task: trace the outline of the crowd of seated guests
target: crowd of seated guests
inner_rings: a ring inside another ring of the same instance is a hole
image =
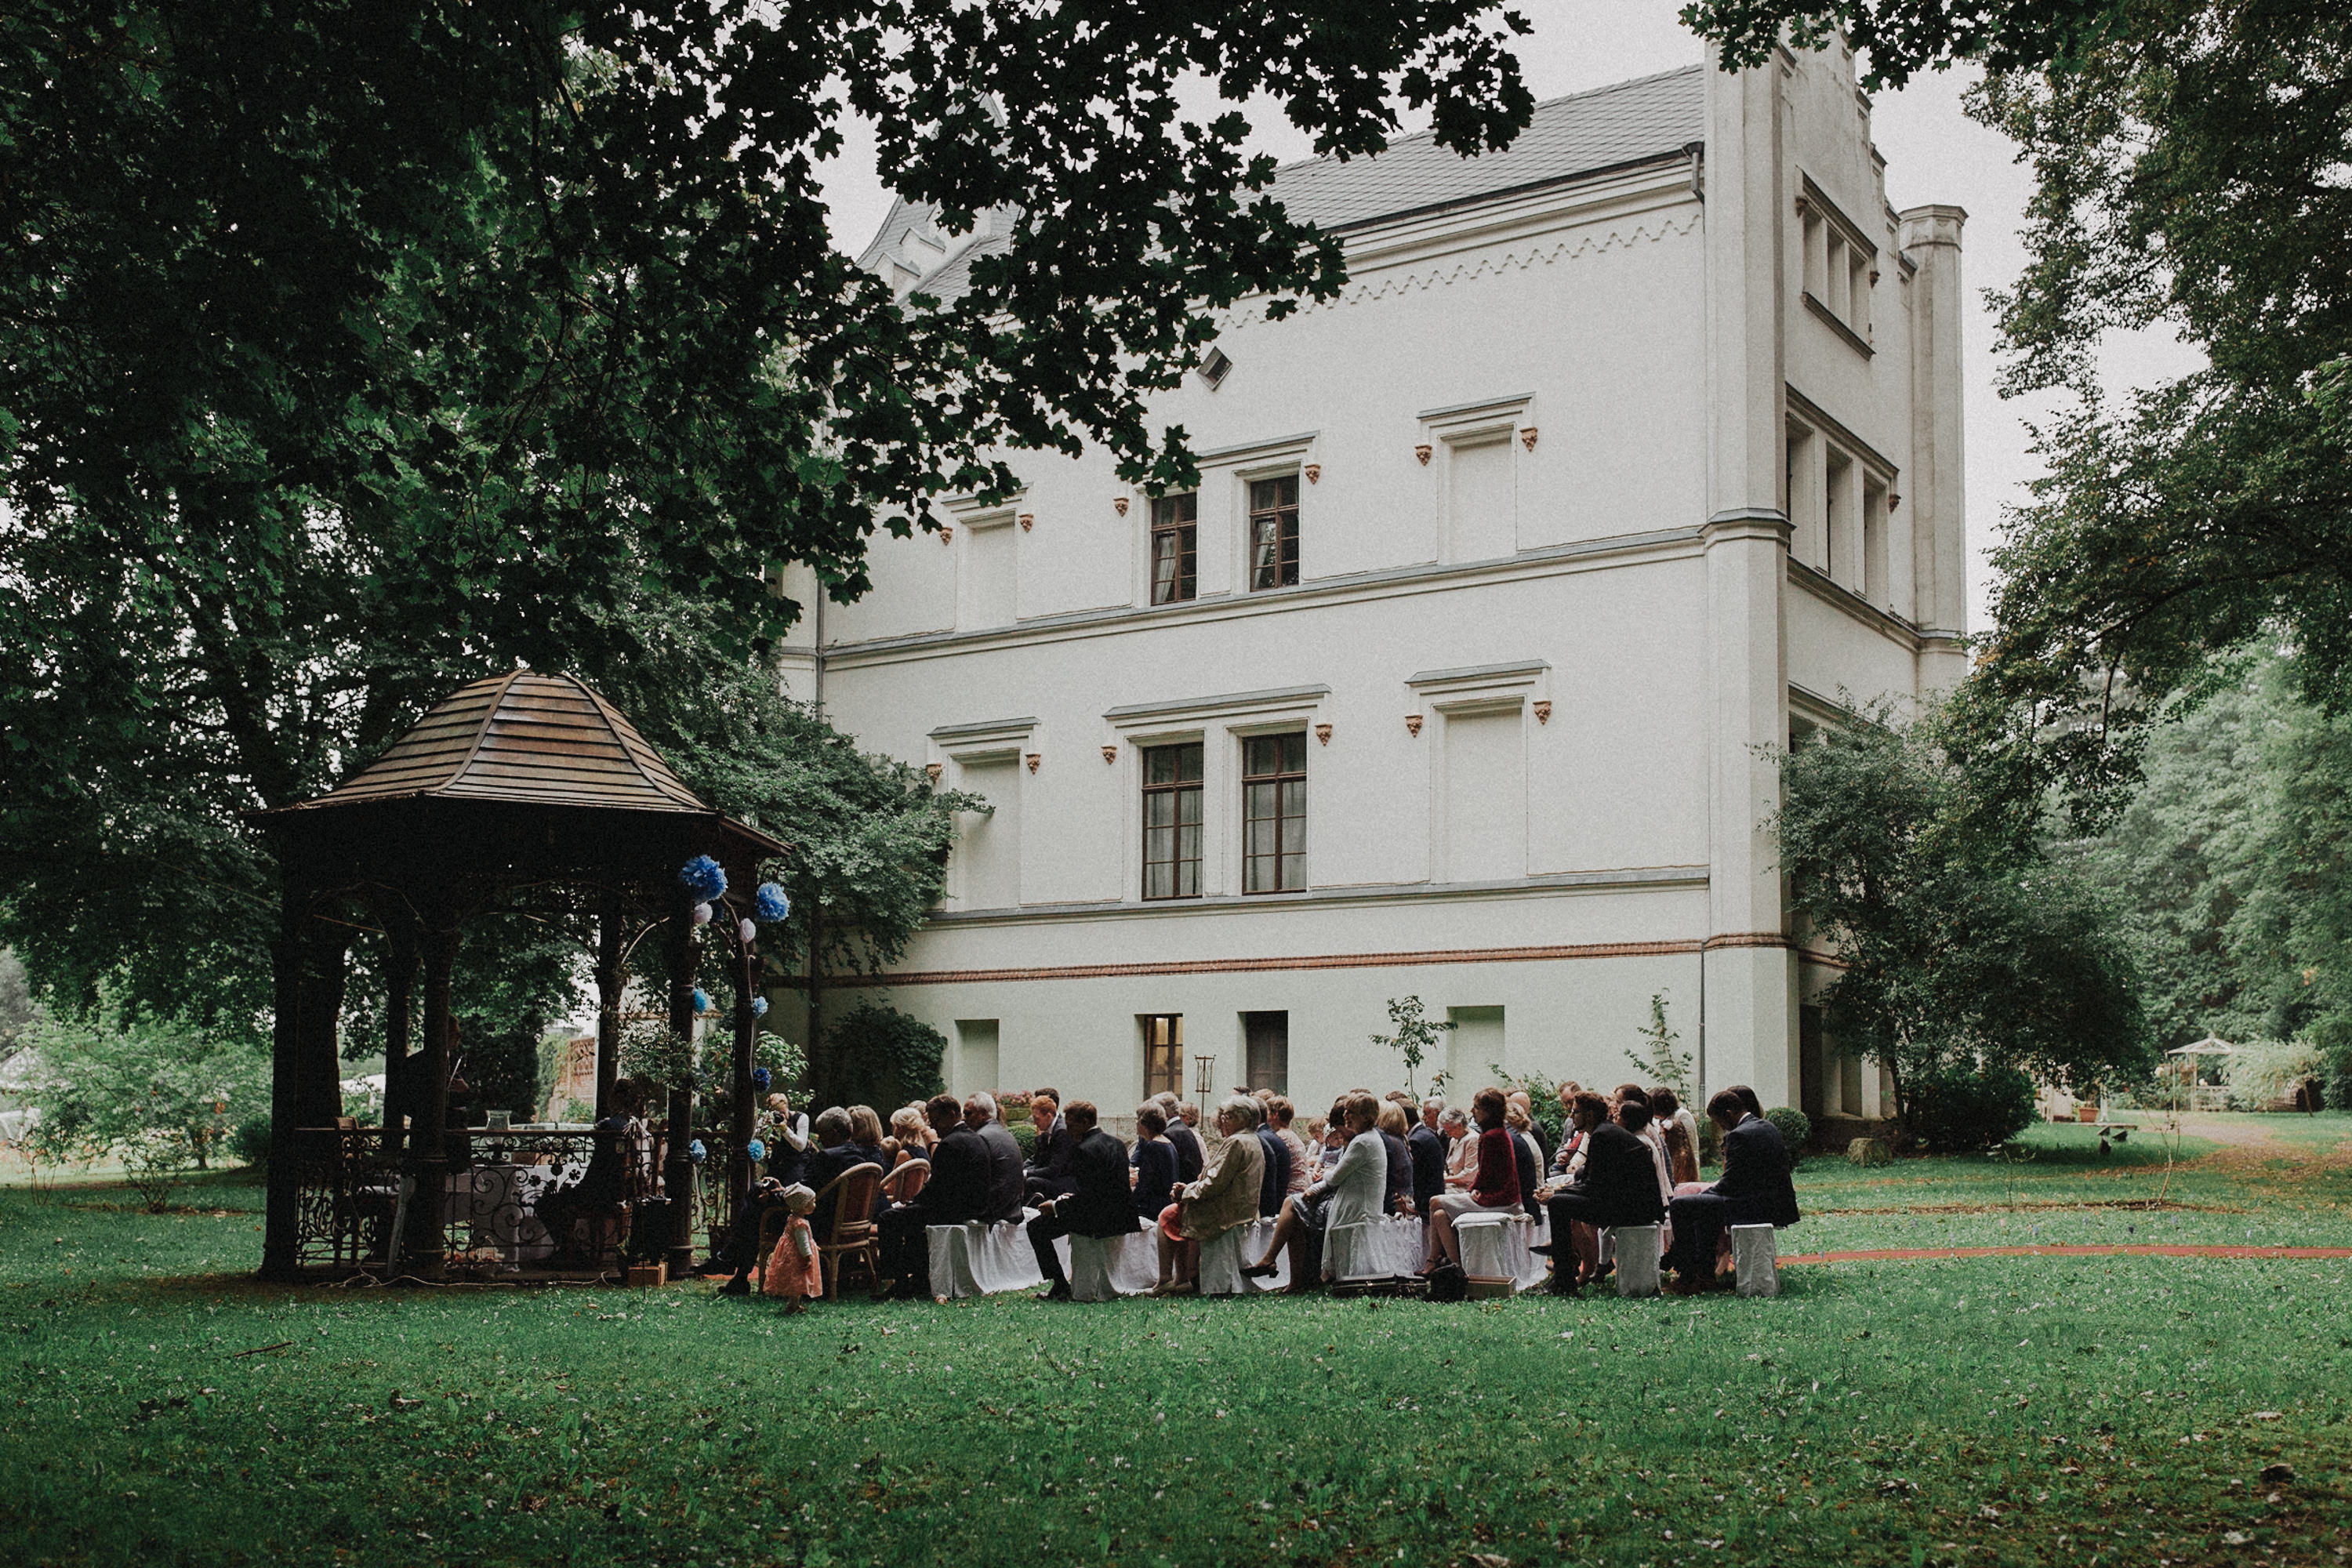
[[[940,1096],[882,1118],[870,1107],[827,1108],[811,1126],[781,1094],[769,1097],[766,1170],[714,1267],[734,1274],[729,1290],[748,1290],[761,1215],[795,1188],[818,1194],[817,1234],[831,1230],[842,1175],[868,1163],[887,1173],[873,1201],[882,1294],[905,1299],[929,1298],[929,1226],[1024,1221],[1051,1300],[1070,1295],[1055,1242],[1066,1236],[1109,1237],[1150,1229],[1159,1255],[1158,1295],[1197,1291],[1202,1246],[1241,1226],[1272,1217],[1273,1236],[1244,1275],[1271,1277],[1287,1255],[1292,1294],[1319,1288],[1326,1236],[1381,1215],[1418,1216],[1423,1227],[1423,1273],[1461,1265],[1458,1221],[1475,1213],[1549,1216],[1553,1292],[1574,1294],[1610,1268],[1603,1234],[1622,1226],[1662,1226],[1662,1256],[1685,1292],[1717,1284],[1732,1225],[1797,1223],[1789,1153],[1751,1089],[1734,1087],[1713,1095],[1706,1111],[1723,1135],[1723,1173],[1711,1186],[1699,1184],[1698,1123],[1670,1089],[1625,1083],[1604,1094],[1570,1081],[1558,1090],[1565,1125],[1555,1147],[1526,1091],[1481,1088],[1466,1107],[1355,1089],[1302,1124],[1286,1096],[1237,1090],[1213,1108],[1213,1141],[1201,1137],[1199,1106],[1162,1093],[1136,1109],[1131,1146],[1107,1131],[1095,1106],[1044,1087],[1027,1097],[1033,1137],[1025,1155],[992,1095]]]

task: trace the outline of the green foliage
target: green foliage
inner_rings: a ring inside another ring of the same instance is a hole
[[[36,1014],[25,967],[13,951],[0,946],[0,1060],[14,1054]]]
[[[1523,1090],[1530,1097],[1530,1118],[1543,1127],[1551,1144],[1556,1146],[1561,1137],[1565,1118],[1558,1100],[1559,1082],[1538,1073],[1512,1074],[1496,1064],[1489,1064],[1489,1072],[1493,1082],[1507,1091]]]
[[[236,1160],[251,1167],[266,1168],[269,1158],[272,1134],[272,1121],[268,1112],[237,1121],[229,1136],[227,1148]]]
[[[1231,306],[1278,316],[1342,287],[1341,246],[1259,197],[1275,161],[1244,153],[1262,103],[1340,154],[1377,151],[1411,106],[1455,150],[1499,147],[1527,121],[1531,100],[1486,7],[1438,0],[1141,17],[1104,28],[1073,12],[734,1],[682,9],[488,0],[382,18],[344,0],[194,8],[27,0],[0,26],[0,931],[69,1005],[118,969],[143,1005],[185,1006],[206,1024],[267,1013],[276,867],[239,814],[313,795],[379,753],[427,700],[519,658],[619,693],[660,671],[667,684],[621,704],[653,731],[724,742],[701,695],[751,678],[806,606],[779,587],[795,563],[840,603],[866,591],[868,539],[935,527],[937,497],[1013,492],[1012,451],[1105,444],[1131,481],[1190,482],[1184,432],[1150,427],[1145,399],[1180,383]],[[852,123],[872,136],[899,192],[956,233],[1000,224],[953,304],[900,296],[831,242],[821,173]],[[1184,94],[1205,79],[1218,100],[1203,113]],[[543,1018],[503,1017],[526,1047]]]
[[[2077,873],[2049,860],[2011,818],[1986,804],[1944,750],[1935,719],[1899,723],[1885,710],[1849,710],[1845,723],[1782,759],[1783,802],[1775,824],[1795,907],[1847,965],[1822,996],[1828,1027],[1843,1051],[1882,1062],[1894,1080],[1898,1114],[1909,1117],[1913,1085],[1929,1077],[1995,1064],[2082,1086],[2144,1072],[2149,1058],[2134,975],[2107,911]]]
[[[2289,1099],[2308,1080],[2326,1079],[2332,1063],[2318,1047],[2306,1043],[2257,1040],[2240,1044],[2236,1054],[2221,1060],[2221,1079],[2229,1088],[2233,1107],[2242,1110],[2262,1110],[2281,1100]]]
[[[828,1027],[828,1047],[839,1064],[830,1100],[840,1104],[868,1104],[883,1110],[887,1121],[887,1110],[944,1091],[940,1068],[947,1043],[945,1037],[929,1025],[889,1006],[866,1002],[844,1015]]]
[[[1906,1129],[1927,1148],[1944,1153],[1979,1152],[2001,1146],[2034,1122],[2036,1100],[2032,1080],[2012,1066],[1996,1064],[1975,1069],[1957,1065],[1940,1067],[1916,1078],[1905,1113]]]
[[[1996,553],[1995,623],[1966,691],[1970,763],[2020,801],[2062,784],[2092,820],[2122,805],[2156,723],[2214,689],[2214,661],[2260,636],[2292,647],[2302,688],[2335,712],[2352,705],[2352,370],[2344,325],[2352,305],[2343,240],[2352,230],[2352,188],[2339,177],[2352,106],[2342,87],[2352,54],[2352,11],[2311,0],[2257,5],[2120,0],[2110,36],[2063,68],[1995,74],[1974,96],[1971,113],[2017,142],[2036,182],[2024,236],[2028,263],[2014,288],[1998,295],[2011,393],[2064,390],[2070,400],[2036,435],[2046,474]],[[2175,335],[2198,355],[2200,368],[2111,401],[2098,386],[2099,351],[2110,335],[2144,330]]]
[[[1869,61],[1864,82],[1867,88],[1899,87],[1920,70],[1941,70],[1962,59],[1981,62],[1997,71],[2032,67],[2053,61],[2072,63],[2117,28],[2125,10],[2113,0],[1690,0],[1679,13],[1684,25],[1720,46],[1726,65],[1753,67],[1768,62],[1777,46],[1812,50],[1831,47],[1839,33]]]
[[[190,1169],[205,1169],[238,1123],[268,1102],[268,1061],[250,1040],[219,1036],[186,1021],[134,1014],[118,1020],[98,1016],[43,1018],[30,1029],[28,1047],[38,1053],[42,1068],[33,1079],[26,1100],[39,1113],[26,1138],[39,1157],[52,1162],[118,1159],[150,1209],[160,1212]]]
[[[1387,1008],[1393,1033],[1389,1035],[1373,1034],[1370,1042],[1401,1054],[1407,1071],[1407,1092],[1417,1094],[1413,1080],[1419,1068],[1439,1043],[1441,1037],[1457,1026],[1453,1020],[1433,1021],[1426,1018],[1423,1000],[1416,994],[1389,1000]]]
[[[1802,1163],[1805,1151],[1811,1136],[1811,1121],[1806,1114],[1794,1107],[1774,1106],[1766,1110],[1764,1118],[1779,1130],[1790,1152],[1793,1168]]]
[[[1665,995],[1662,991],[1650,997],[1650,1020],[1640,1031],[1643,1044],[1640,1052],[1628,1047],[1623,1054],[1641,1074],[1644,1086],[1662,1086],[1673,1089],[1678,1100],[1696,1111],[1695,1080],[1695,1054],[1675,1049],[1680,1037],[1668,1022]]]
[[[1013,1121],[1008,1125],[1025,1159],[1034,1153],[1037,1140],[1037,1134],[1034,1122],[1024,1118]]]

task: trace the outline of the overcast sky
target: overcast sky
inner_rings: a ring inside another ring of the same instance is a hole
[[[1995,392],[1995,322],[1984,301],[1985,289],[2010,284],[2023,263],[2018,233],[2032,182],[2006,138],[1975,124],[1961,110],[1961,97],[1975,74],[1955,69],[1874,96],[1872,131],[1887,164],[1887,195],[1896,209],[1929,203],[1958,205],[1970,215],[1964,236],[1963,279],[1971,305],[1964,328],[1968,503],[1971,552],[1970,629],[1985,626],[1990,580],[1984,552],[1995,540],[2005,507],[2027,499],[2024,488],[2039,472],[2024,422],[2050,406],[2034,399],[2001,400]],[[1699,43],[1675,19],[1680,0],[1517,0],[1535,31],[1517,46],[1528,84],[1539,100],[1691,63],[1702,58]],[[891,201],[876,173],[871,142],[853,135],[843,157],[825,166],[825,191],[837,243],[854,254],[870,242]],[[2104,362],[2110,385],[2132,384],[2180,368],[2180,350],[2159,339],[2112,345]],[[1286,160],[1307,155],[1307,142],[1265,104],[1250,110],[1263,146]]]

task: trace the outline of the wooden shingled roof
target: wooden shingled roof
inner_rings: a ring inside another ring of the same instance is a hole
[[[326,795],[285,809],[291,813],[369,802],[429,798],[709,816],[713,810],[694,795],[622,714],[578,679],[518,670],[464,685],[429,710],[381,758]]]

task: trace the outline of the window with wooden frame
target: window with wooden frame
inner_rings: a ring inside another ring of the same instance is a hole
[[[1150,604],[1159,605],[1192,601],[1197,595],[1197,491],[1152,499],[1150,539],[1151,579]]]
[[[1147,900],[1201,897],[1202,880],[1203,743],[1198,742],[1146,748],[1143,752],[1143,896]]]
[[[1306,886],[1306,735],[1302,732],[1247,738],[1244,743],[1244,890],[1250,893],[1297,890]]]
[[[1184,1094],[1183,1016],[1180,1015],[1154,1015],[1142,1017],[1144,1057],[1144,1094],[1147,1099],[1160,1093]]]
[[[1298,476],[1295,473],[1250,482],[1250,589],[1255,592],[1297,584],[1299,576]]]

